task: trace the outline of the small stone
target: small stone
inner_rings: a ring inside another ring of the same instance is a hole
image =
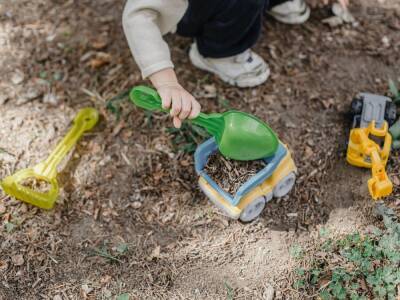
[[[58,105],[59,101],[59,99],[57,95],[53,93],[50,93],[46,94],[43,98],[43,103],[49,104],[54,106]]]
[[[94,289],[90,287],[86,284],[83,284],[81,287],[82,291],[87,295],[91,293],[93,290]]]
[[[284,121],[285,123],[285,127],[288,128],[296,128],[296,124],[292,121],[288,119]]]
[[[290,217],[297,217],[298,215],[298,213],[288,213],[287,216]]]
[[[53,300],[62,300],[62,297],[59,295],[55,295],[53,298]]]
[[[54,33],[52,34],[51,34],[46,37],[46,41],[49,42],[55,41],[54,40],[57,36],[58,35]]]
[[[322,23],[327,24],[332,28],[337,27],[343,24],[343,20],[339,17],[337,16],[333,16],[322,20]]]
[[[6,207],[2,204],[0,204],[0,215],[5,213],[6,211]]]
[[[204,93],[204,97],[207,98],[215,98],[217,95],[217,90],[215,86],[215,85],[210,84],[208,85],[204,85],[203,87]]]
[[[273,300],[274,298],[275,291],[274,290],[273,286],[269,284],[267,284],[264,289],[264,290],[262,298],[264,300]]]
[[[11,257],[12,263],[16,266],[20,266],[24,264],[24,260],[23,255],[19,254],[20,255],[15,255]]]
[[[138,209],[142,206],[142,203],[138,201],[134,201],[131,206],[133,207],[131,208]]]
[[[11,76],[11,80],[13,84],[17,85],[21,84],[24,80],[24,74],[22,72],[18,71],[16,72]]]
[[[382,43],[385,48],[389,48],[390,46],[390,40],[387,36],[383,36],[381,42],[382,40]]]
[[[149,257],[147,257],[147,260],[150,261],[156,258],[160,258],[160,254],[161,250],[160,246],[156,246],[153,250]]]
[[[0,105],[2,105],[9,99],[9,95],[6,94],[1,92],[0,90]]]

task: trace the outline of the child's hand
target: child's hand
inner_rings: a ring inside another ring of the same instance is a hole
[[[150,79],[157,90],[162,100],[162,105],[164,109],[171,109],[170,113],[173,118],[173,123],[176,128],[180,128],[183,120],[187,118],[191,119],[197,117],[200,112],[201,108],[200,104],[196,100],[196,99],[179,84],[176,78],[175,72],[171,69],[165,69],[151,75]]]
[[[161,97],[162,101],[162,105],[165,110],[171,108],[170,114],[173,118],[173,123],[176,128],[180,128],[183,120],[187,118],[191,119],[197,117],[200,112],[201,108],[200,104],[196,101],[194,97],[181,86],[178,83],[174,84],[168,84],[157,87],[157,90]]]
[[[340,4],[341,4],[343,8],[347,9],[348,5],[349,7],[350,1],[351,0],[338,0]]]

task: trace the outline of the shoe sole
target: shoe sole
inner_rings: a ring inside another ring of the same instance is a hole
[[[299,16],[292,19],[290,19],[279,14],[276,14],[272,12],[267,12],[267,14],[271,16],[278,21],[285,24],[294,25],[299,25],[304,23],[310,18],[311,12],[310,8],[307,5],[305,12],[304,12],[300,15]]]
[[[266,82],[270,74],[270,70],[267,65],[267,71],[256,78],[251,80],[251,82],[244,80],[243,81],[239,80],[229,77],[222,73],[217,70],[210,65],[207,64],[200,60],[197,55],[193,54],[193,48],[191,48],[189,53],[189,57],[193,65],[198,68],[202,70],[207,71],[216,75],[222,80],[230,85],[235,86],[242,88],[246,88],[253,87],[260,85],[265,82]]]

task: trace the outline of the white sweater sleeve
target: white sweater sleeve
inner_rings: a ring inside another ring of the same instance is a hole
[[[173,67],[170,52],[167,44],[163,39],[162,35],[166,34],[174,29],[186,10],[187,5],[187,1],[181,0],[127,0],[123,14],[123,27],[130,48],[135,60],[139,67],[144,78],[156,72],[166,68]]]

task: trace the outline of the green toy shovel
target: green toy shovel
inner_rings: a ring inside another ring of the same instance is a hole
[[[255,117],[249,114],[237,111],[228,111],[222,114],[218,113],[208,114],[200,113],[199,116],[190,121],[194,124],[200,126],[206,129],[209,133],[215,137],[220,152],[226,157],[237,160],[243,161],[260,159],[271,156],[275,153],[278,147],[278,139],[276,135],[267,124]],[[160,97],[156,91],[146,86],[139,86],[132,89],[130,93],[130,99],[137,106],[150,111],[155,111],[170,112],[162,108],[162,102]]]

